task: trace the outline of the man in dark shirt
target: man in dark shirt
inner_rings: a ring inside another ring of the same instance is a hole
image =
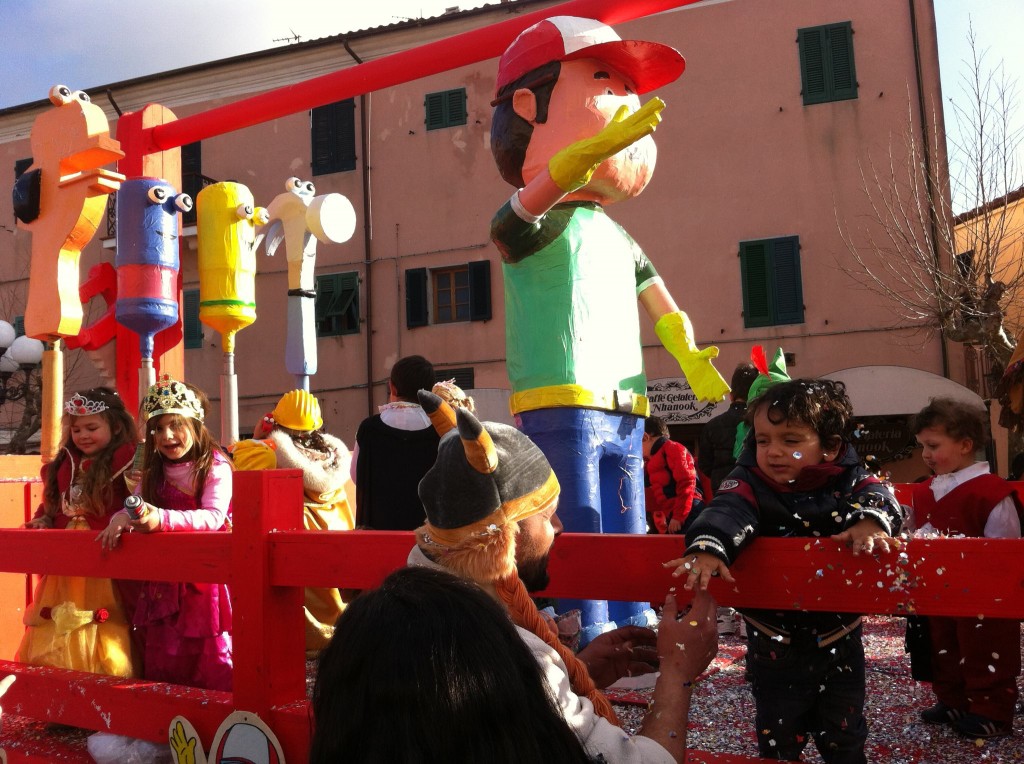
[[[747,398],[751,384],[758,376],[757,368],[751,362],[742,362],[736,366],[731,379],[731,405],[727,411],[709,420],[700,433],[697,458],[698,468],[710,479],[713,490],[717,491],[720,484],[735,465],[736,458],[733,454],[737,425],[745,418]]]
[[[419,481],[435,462],[439,438],[429,419],[417,401],[417,390],[430,390],[435,382],[432,363],[421,356],[408,356],[397,361],[392,368],[389,383],[389,402],[380,408],[380,413],[364,420],[358,428],[351,469],[351,475],[356,486],[356,527],[380,530],[414,530],[424,523],[425,513],[417,492]]]

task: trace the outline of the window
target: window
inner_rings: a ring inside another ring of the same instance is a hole
[[[195,142],[181,146],[181,166],[182,186],[181,191],[188,194],[193,200],[193,206],[191,210],[182,213],[182,226],[196,225],[197,221],[197,207],[195,203],[199,192],[205,187],[201,166],[201,142]]]
[[[965,283],[969,283],[975,281],[977,277],[974,261],[974,250],[969,251],[955,256],[955,261],[956,275]]]
[[[357,271],[316,276],[315,288],[316,292],[315,309],[316,331],[318,337],[343,335],[359,333],[360,329],[358,290],[359,280]]]
[[[24,321],[24,315],[19,315],[14,317],[13,326],[17,337],[23,336],[25,334]]]
[[[799,256],[800,245],[798,236],[741,242],[739,251],[743,297],[744,325],[746,328],[803,323],[802,283]]]
[[[847,22],[800,29],[798,35],[803,103],[807,105],[857,98],[857,85],[854,61],[852,24]]]
[[[425,123],[427,131],[459,125],[467,124],[467,97],[465,87],[446,91],[428,94],[425,99]]]
[[[483,260],[460,265],[428,270],[424,268],[406,270],[406,303],[407,327],[412,328],[431,324],[491,320],[490,260]],[[433,309],[433,321],[430,320],[431,305]]]
[[[451,380],[460,388],[465,391],[475,388],[475,371],[473,367],[460,367],[440,370],[435,369],[435,383]]]
[[[311,138],[312,172],[314,176],[337,172],[354,170],[356,165],[355,141],[354,98],[315,108],[311,112]]]
[[[432,271],[433,291],[433,303],[435,311],[435,323],[447,323],[469,320],[469,271],[467,266],[457,267]]]
[[[198,289],[183,290],[183,314],[182,318],[185,349],[199,349],[203,347],[204,338],[202,324],[199,319],[200,293]]]

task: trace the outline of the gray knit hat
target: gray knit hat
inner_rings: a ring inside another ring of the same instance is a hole
[[[438,530],[460,529],[485,521],[499,525],[520,520],[544,509],[558,495],[559,487],[550,465],[542,452],[527,436],[510,426],[493,422],[482,423],[471,413],[464,409],[452,410],[440,397],[421,389],[418,394],[420,403],[442,435],[435,464],[420,482],[418,492],[425,509],[428,525]],[[450,429],[453,418],[457,429]]]

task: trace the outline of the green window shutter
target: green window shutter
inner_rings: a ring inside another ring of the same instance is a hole
[[[492,319],[490,273],[490,260],[485,260],[468,263],[470,290],[470,321],[484,321]]]
[[[857,98],[857,85],[854,61],[852,24],[848,21],[829,25],[800,29],[797,38],[799,49],[803,103],[807,105]]]
[[[317,336],[334,336],[359,333],[358,273],[353,272],[317,275],[315,285],[316,297],[314,310]]]
[[[194,142],[182,146],[180,151],[182,186],[181,191],[190,195],[194,203],[192,209],[182,213],[182,222],[184,226],[197,224],[197,209],[195,201],[199,192],[203,187],[201,142]]]
[[[183,290],[183,317],[184,349],[198,349],[203,347],[203,331],[199,316],[200,291],[196,289]]]
[[[407,329],[427,325],[429,321],[428,312],[427,287],[428,283],[427,272],[425,268],[407,269],[405,274],[406,288],[406,321]]]
[[[467,96],[465,87],[451,90],[427,94],[424,101],[425,113],[425,124],[428,131],[467,123]]]
[[[743,296],[744,326],[748,328],[771,325],[771,306],[769,282],[769,256],[767,243],[763,241],[740,242],[740,253],[741,275]]]
[[[448,126],[463,125],[467,123],[467,95],[464,87],[446,92],[446,113]]]
[[[853,33],[852,26],[849,22],[831,25],[827,29],[832,81],[832,100],[848,100],[857,98],[857,86],[853,48]]]
[[[794,324],[803,322],[802,282],[801,278],[799,254],[799,238],[795,236],[777,239],[772,242],[772,280],[774,288],[774,324]]]
[[[324,274],[316,277],[315,284],[316,295],[314,309],[317,336],[332,336],[337,334],[334,318],[341,296],[338,274]]]
[[[337,129],[336,146],[338,166],[339,171],[351,171],[355,169],[356,163],[355,100],[351,98],[335,104],[337,108]]]
[[[24,315],[19,315],[14,318],[13,322],[13,326],[16,333],[16,337],[22,336],[25,334],[24,321]]]
[[[801,81],[804,105],[823,103],[830,99],[826,82],[825,62],[826,52],[826,32],[824,28],[817,27],[798,30],[798,41],[800,57],[801,75]]]
[[[441,128],[446,127],[446,93],[433,93],[427,95],[425,99],[425,124],[428,131]]]
[[[202,143],[197,141],[192,143],[186,144],[181,147],[180,157],[181,163],[181,171],[183,176],[187,174],[201,174],[202,170]]]
[[[312,171],[314,176],[336,172],[354,170],[356,165],[354,112],[355,108],[354,98],[315,108],[311,111],[311,143]]]
[[[15,161],[14,168],[14,175],[15,179],[19,178],[31,165],[33,161],[32,157],[20,159]]]
[[[352,334],[359,333],[360,328],[359,317],[359,278],[356,272],[341,273],[341,293],[338,307],[340,314],[340,334]]]

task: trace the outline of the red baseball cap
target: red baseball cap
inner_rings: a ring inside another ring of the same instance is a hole
[[[532,70],[549,62],[591,58],[605,63],[632,81],[638,93],[645,93],[672,82],[681,75],[685,67],[684,58],[675,48],[658,43],[621,39],[611,27],[592,19],[569,16],[554,16],[537,23],[520,33],[500,58],[496,86],[497,91]]]

